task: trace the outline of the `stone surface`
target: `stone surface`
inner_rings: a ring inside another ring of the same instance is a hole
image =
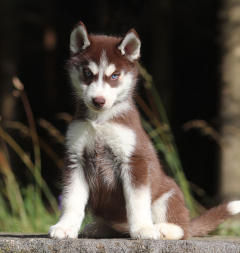
[[[79,252],[83,253],[90,252],[105,253],[112,252],[116,253],[131,252],[139,252],[143,253],[147,252],[156,253],[206,253],[240,253],[240,238],[216,237],[194,238],[189,240],[171,241],[164,240],[160,241],[148,240],[115,239],[73,239],[57,240],[48,238],[46,235],[24,235],[0,234],[0,253],[10,252],[13,253],[17,252],[22,253],[40,253],[57,252],[62,253]]]

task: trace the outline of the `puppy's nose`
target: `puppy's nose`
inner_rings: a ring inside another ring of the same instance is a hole
[[[98,97],[96,97],[92,99],[92,101],[94,105],[95,106],[99,108],[103,107],[106,101],[104,97],[100,96]]]

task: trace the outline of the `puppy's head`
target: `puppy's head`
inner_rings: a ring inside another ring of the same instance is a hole
[[[140,48],[141,42],[135,30],[131,30],[122,38],[103,35],[89,35],[85,26],[81,21],[72,32],[70,38],[70,46],[71,56],[69,62],[69,70],[72,83],[80,100],[83,101],[87,108],[92,111],[99,112],[110,109],[117,104],[127,100],[132,93],[136,82],[137,72],[136,63],[140,56]]]

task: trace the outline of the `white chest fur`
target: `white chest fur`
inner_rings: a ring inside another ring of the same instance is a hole
[[[134,150],[136,143],[136,139],[135,132],[129,128],[120,124],[111,122],[101,123],[97,123],[93,121],[81,121],[77,120],[70,124],[67,134],[67,147],[70,152],[76,154],[81,157],[85,148],[89,150],[93,149],[96,141],[101,143],[110,147],[113,153],[120,158],[122,162],[128,162],[129,159]]]

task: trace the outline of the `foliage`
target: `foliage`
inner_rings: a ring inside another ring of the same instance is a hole
[[[29,128],[18,122],[12,122],[8,125],[18,127],[22,132],[31,137],[33,145],[34,155],[33,161],[27,153],[6,131],[3,126],[3,122],[1,122],[0,129],[0,171],[1,175],[0,208],[0,227],[1,231],[16,232],[47,232],[49,224],[55,223],[58,207],[57,202],[50,189],[41,174],[41,163],[39,138],[37,132],[35,122],[28,99],[23,86],[19,79],[15,78],[13,80],[16,90],[15,90],[21,98],[23,103],[29,124]],[[30,183],[26,186],[22,187],[14,172],[9,159],[9,147],[15,152],[32,176],[32,183]],[[42,199],[42,193],[48,202],[48,209]]]
[[[234,217],[230,219],[229,219],[219,226],[213,233],[214,234],[224,236],[240,236],[240,225],[239,216],[235,217]]]

